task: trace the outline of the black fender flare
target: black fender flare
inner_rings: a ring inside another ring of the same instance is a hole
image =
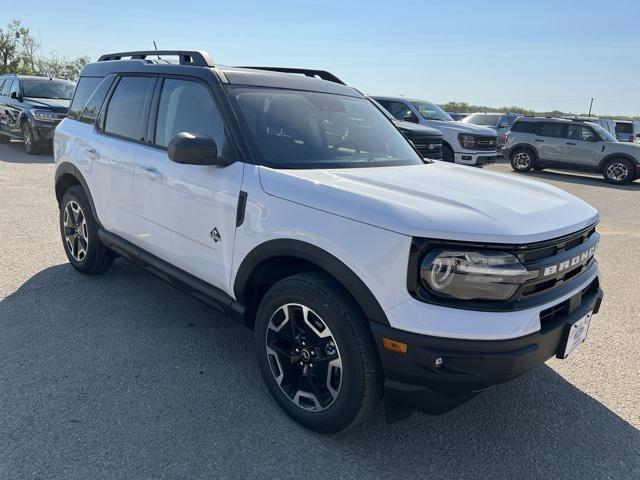
[[[635,166],[640,164],[639,160],[635,159],[634,157],[629,154],[612,152],[603,158],[599,163],[598,167],[598,171],[602,171],[606,163],[610,160],[616,158],[625,159],[631,162]]]
[[[267,241],[255,247],[243,260],[237,272],[234,283],[234,295],[239,303],[246,304],[247,286],[255,269],[268,260],[279,257],[293,257],[312,263],[332,276],[351,294],[362,310],[368,320],[383,324],[389,325],[387,318],[377,299],[358,275],[334,255],[316,246],[303,241],[291,239],[276,239]]]
[[[509,148],[510,150],[510,157],[516,150],[521,149],[526,149],[532,151],[535,157],[535,161],[539,161],[539,157],[536,147],[528,143],[522,142],[521,142]]]
[[[86,181],[81,173],[76,166],[69,162],[62,162],[56,167],[55,176],[55,190],[56,198],[59,204],[65,191],[60,191],[59,187],[65,176],[69,175],[75,178],[82,188],[88,199],[93,216],[100,227],[102,226],[97,213],[92,196]]]

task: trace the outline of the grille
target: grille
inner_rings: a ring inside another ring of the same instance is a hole
[[[413,140],[413,144],[420,154],[424,157],[434,159],[438,159],[442,158],[442,141],[439,139],[418,138]]]
[[[497,147],[497,136],[476,136],[476,146],[473,148],[476,150],[495,150]]]
[[[593,226],[579,232],[550,241],[523,247],[522,251],[516,253],[518,257],[528,270],[539,270],[540,273],[537,278],[530,280],[521,287],[516,295],[521,299],[548,291],[559,287],[589,268],[595,260],[593,256],[582,259],[580,256],[591,248],[596,246],[599,238]],[[547,267],[557,267],[558,270],[546,275],[543,273]],[[575,263],[570,262],[578,257]]]
[[[592,283],[574,296],[554,306],[541,311],[540,314],[540,323],[543,331],[564,320],[570,313],[581,305],[583,297],[588,295],[597,293],[599,286],[599,282],[597,277]]]

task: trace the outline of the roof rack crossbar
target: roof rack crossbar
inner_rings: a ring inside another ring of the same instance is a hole
[[[236,68],[243,68],[278,72],[285,73],[301,74],[313,78],[317,77],[323,80],[329,81],[340,84],[347,85],[343,81],[333,74],[327,71],[321,70],[296,68],[280,67],[249,66],[240,66]]]
[[[180,65],[184,65],[210,67],[216,66],[208,53],[204,51],[167,50],[149,50],[147,51],[139,51],[121,52],[105,54],[99,57],[98,62],[114,60],[120,60],[128,58],[145,60],[149,57],[170,56],[178,56]]]

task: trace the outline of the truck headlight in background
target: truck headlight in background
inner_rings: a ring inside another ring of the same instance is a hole
[[[66,115],[46,110],[32,110],[33,117],[38,120],[53,121],[57,121],[62,119]]]

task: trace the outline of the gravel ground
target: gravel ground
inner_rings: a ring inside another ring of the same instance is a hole
[[[602,242],[598,253],[606,297],[600,314],[594,317],[588,341],[566,361],[553,360],[513,382],[496,387],[450,413],[435,417],[415,413],[410,419],[388,426],[380,412],[369,422],[338,436],[322,436],[306,432],[281,413],[269,396],[256,367],[251,333],[195,300],[120,259],[103,277],[85,277],[75,272],[66,262],[59,236],[53,186],[54,167],[50,156],[27,156],[18,142],[0,146],[0,479],[45,478],[75,479],[318,478],[352,478],[507,479],[545,478],[615,479],[640,478],[640,316],[637,304],[640,287],[640,181],[628,187],[611,187],[596,177],[548,172],[528,174],[572,192],[600,209]],[[506,172],[511,170],[504,163],[489,168]]]

